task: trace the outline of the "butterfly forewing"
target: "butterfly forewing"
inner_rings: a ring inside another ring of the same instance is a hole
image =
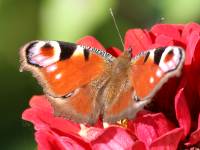
[[[135,93],[139,99],[143,100],[144,99],[151,99],[152,97],[155,93],[170,77],[179,75],[183,64],[184,58],[185,56],[184,51],[182,48],[173,46],[168,46],[170,47],[164,47],[155,49],[142,53],[135,57],[136,58],[131,61],[133,62],[132,69],[133,86],[135,91]]]
[[[28,44],[22,48],[21,52],[22,68],[26,70],[30,70],[34,73],[36,77],[45,89],[45,93],[46,92],[55,96],[63,96],[67,94],[75,89],[84,85],[88,83],[101,75],[106,69],[108,63],[101,57],[82,47],[74,44],[61,42],[51,41],[35,41]]]
[[[97,118],[99,114],[98,107],[96,102],[98,90],[105,83],[103,82],[107,80],[105,75],[106,75],[107,70],[110,66],[110,62],[114,59],[111,55],[103,51],[85,46],[78,45],[70,43],[61,42],[55,41],[34,41],[25,45],[21,50],[21,69],[23,69],[31,71],[43,87],[45,92],[49,98],[54,108],[55,114],[74,120],[78,122],[94,122]]]

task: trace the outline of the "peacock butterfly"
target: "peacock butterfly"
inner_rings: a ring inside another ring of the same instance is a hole
[[[126,50],[118,57],[113,56],[104,50],[102,50],[89,46],[58,41],[32,41],[23,46],[20,51],[21,69],[31,71],[43,88],[46,95],[53,107],[55,115],[63,117],[77,122],[94,124],[98,119],[100,115],[105,122],[115,122],[123,118],[133,119],[137,112],[150,102],[152,98],[158,90],[170,77],[180,75],[185,57],[184,51],[181,47],[171,46],[158,48],[146,51],[139,54],[133,58],[131,56],[131,50]]]

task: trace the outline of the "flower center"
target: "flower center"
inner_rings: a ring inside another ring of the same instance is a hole
[[[124,128],[127,128],[128,126],[128,119],[122,119],[118,121],[117,120],[117,124]]]

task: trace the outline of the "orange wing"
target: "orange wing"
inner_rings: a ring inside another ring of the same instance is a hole
[[[157,90],[171,77],[180,75],[180,74],[183,64],[185,56],[184,50],[182,48],[173,46],[168,46],[170,47],[165,47],[148,51],[140,54],[134,59],[133,58],[132,71],[132,78],[133,84],[132,82],[135,92],[136,96],[141,100],[147,99],[151,99],[154,95]]]
[[[134,96],[133,98],[134,93],[134,89],[130,86],[130,87],[128,86],[127,88],[122,91],[121,92],[119,96],[115,102],[105,109],[103,120],[107,122],[116,122],[122,119],[133,119],[139,110],[140,110],[146,105],[150,102],[150,100],[142,101],[135,101]]]
[[[107,80],[106,73],[110,66],[110,62],[112,62],[114,58],[109,54],[104,51],[89,47],[68,43],[57,41],[34,41],[25,45],[21,50],[21,69],[27,70],[32,72],[44,89],[44,91],[49,98],[54,108],[55,114],[74,120],[78,122],[94,122],[97,118],[99,114],[98,110],[100,106],[96,101],[96,98],[99,88],[104,85],[105,81]]]
[[[102,98],[104,101],[104,105],[103,120],[107,122],[115,122],[125,118],[130,119],[134,118],[134,117],[138,111],[142,109],[149,101],[135,101],[134,91],[134,87],[132,85],[132,72],[131,55],[131,51],[124,51],[124,53],[118,57],[114,63],[110,74],[111,78],[110,79],[106,85],[102,94]]]
[[[171,47],[161,48],[157,49],[148,51],[140,54],[133,59],[130,66],[130,71],[122,69],[114,77],[118,76],[116,81],[114,82],[111,80],[115,78],[110,79],[111,86],[108,83],[104,94],[113,97],[112,99],[105,104],[104,112],[103,116],[104,120],[110,122],[114,122],[124,118],[133,119],[136,113],[140,110],[147,104],[149,103],[157,90],[172,76],[179,75],[183,64],[185,55],[184,56],[184,51],[182,48],[169,46]],[[128,53],[124,52],[121,56],[116,59],[120,65],[113,69],[117,70],[121,68],[126,68],[127,64],[123,59],[124,57],[127,62],[126,54]],[[119,89],[116,93],[112,89],[112,87]],[[120,84],[113,84],[116,86],[112,86],[113,83],[117,83],[120,82]],[[125,66],[122,65],[125,64]]]

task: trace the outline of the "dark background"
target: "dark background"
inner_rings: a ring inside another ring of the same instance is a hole
[[[0,145],[3,150],[7,149],[22,150],[36,149],[36,145],[34,141],[33,132],[33,128],[31,124],[26,122],[21,119],[21,114],[28,106],[29,99],[34,95],[42,94],[42,90],[30,73],[19,73],[19,48],[28,41],[38,39],[50,39],[74,42],[85,35],[93,35],[106,47],[113,46],[122,48],[120,41],[109,11],[110,6],[113,9],[122,37],[129,28],[146,28],[148,29],[153,25],[163,20],[162,23],[177,23],[200,22],[200,14],[199,10],[200,2],[199,0],[119,0],[0,0],[0,86],[0,104],[0,120]]]

